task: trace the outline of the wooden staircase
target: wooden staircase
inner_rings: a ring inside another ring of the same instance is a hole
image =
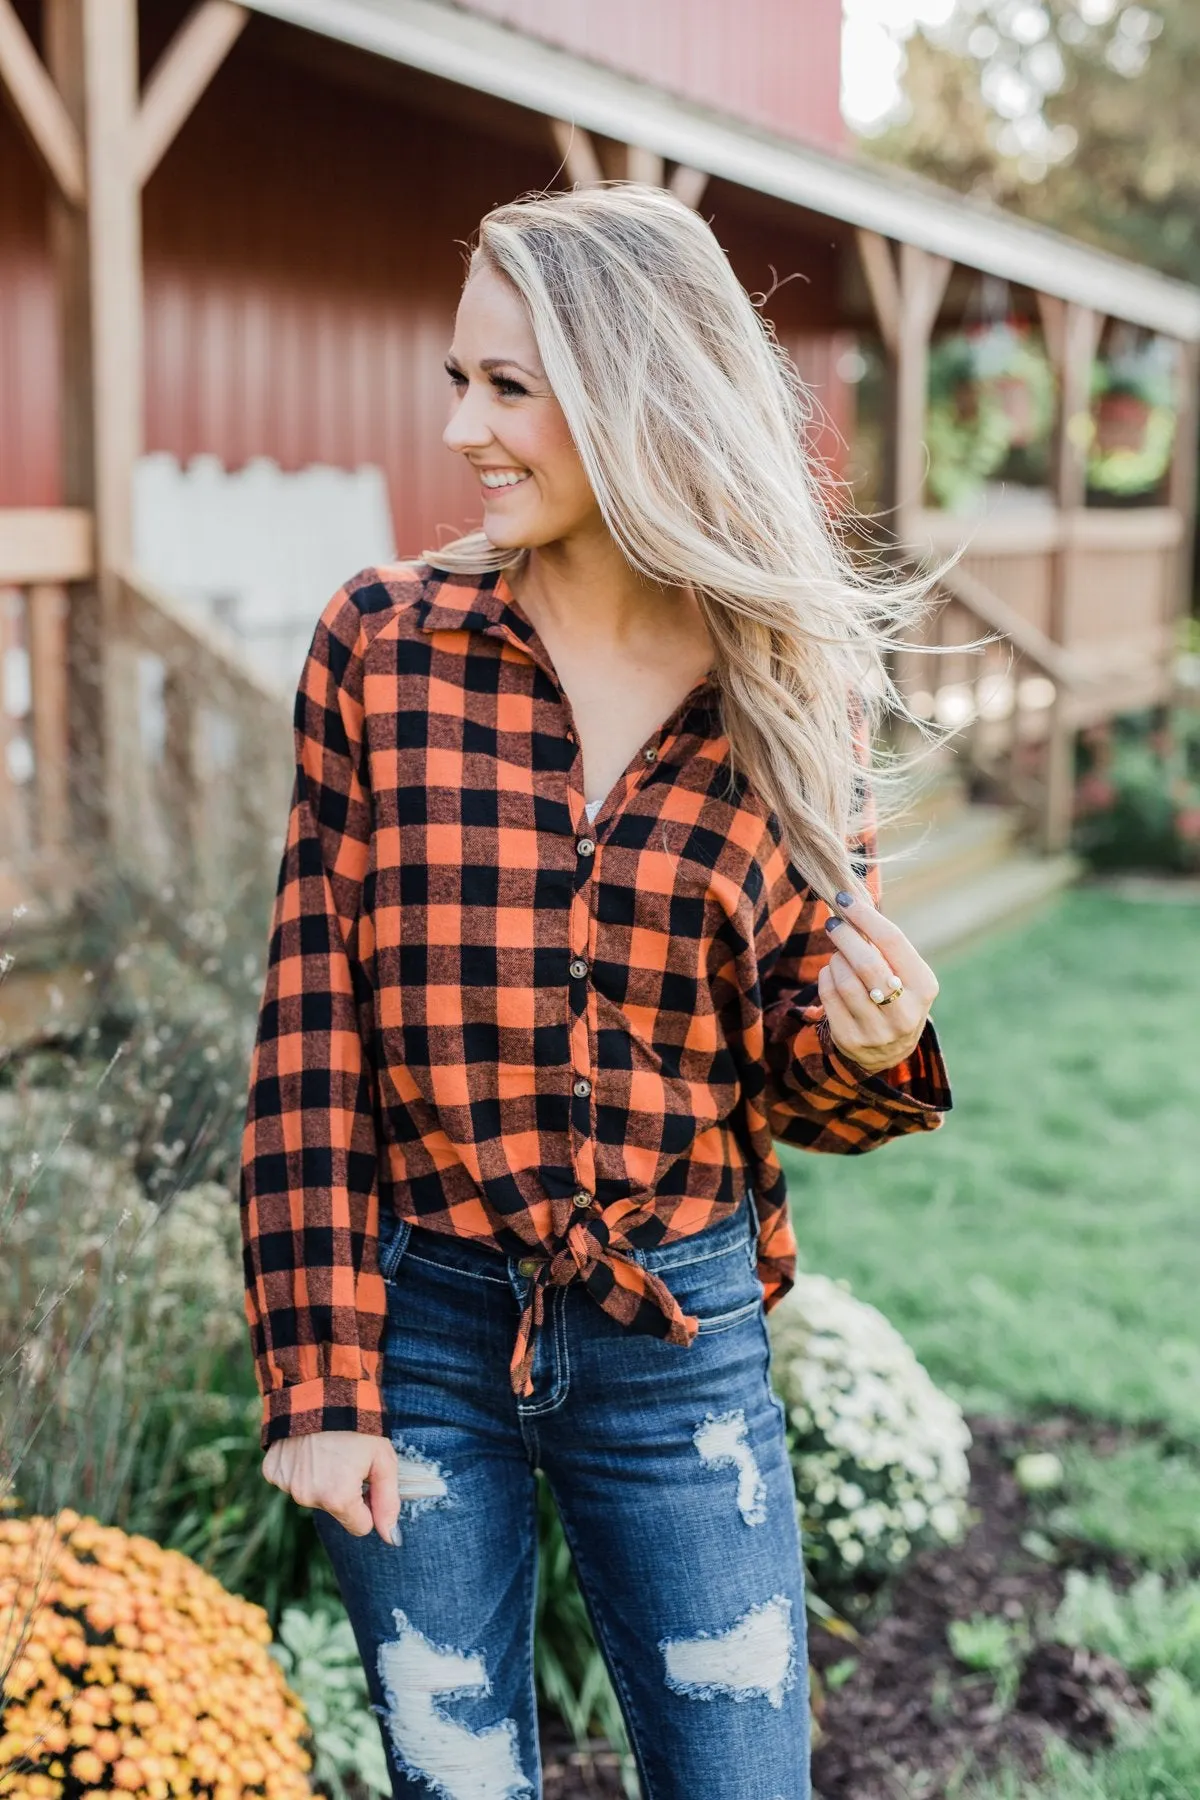
[[[1025,840],[1025,813],[1019,806],[971,800],[962,776],[951,774],[942,777],[902,820],[880,832],[883,907],[927,959],[963,948],[991,933],[1023,922],[1075,880],[1081,871],[1080,859],[1068,852],[1046,854],[1030,848]]]

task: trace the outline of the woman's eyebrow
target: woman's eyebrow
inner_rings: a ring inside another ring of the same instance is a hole
[[[544,373],[533,371],[513,357],[490,357],[481,360],[479,366],[485,372],[489,373],[501,368],[516,368],[534,382],[546,380]],[[462,364],[451,350],[447,353],[446,362],[462,373]]]
[[[514,358],[508,357],[491,357],[480,360],[480,368],[488,372],[501,367],[515,367],[535,381],[543,378],[540,374],[530,369]]]

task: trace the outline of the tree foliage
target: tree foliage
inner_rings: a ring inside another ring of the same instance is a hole
[[[1200,8],[1196,0],[1156,0],[1154,7],[1117,0],[961,0],[946,26],[919,30],[908,43],[904,116],[867,144],[873,154],[902,163],[956,189],[992,199],[1037,221],[1190,281],[1200,283]]]

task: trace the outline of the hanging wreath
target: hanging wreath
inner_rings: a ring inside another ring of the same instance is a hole
[[[1043,349],[1022,323],[1009,321],[982,326],[944,338],[931,350],[926,435],[930,463],[928,483],[935,500],[948,511],[962,507],[1015,452],[1028,452],[1048,442],[1054,418],[1056,389],[1053,371]]]
[[[1091,491],[1123,498],[1153,492],[1168,471],[1173,453],[1177,422],[1174,388],[1173,346],[1165,339],[1155,337],[1096,363],[1093,371],[1087,479]]]

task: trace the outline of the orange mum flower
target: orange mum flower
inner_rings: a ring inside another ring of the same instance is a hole
[[[135,1800],[170,1800],[179,1793],[211,1800],[310,1800],[311,1737],[302,1708],[267,1649],[272,1636],[264,1609],[229,1593],[187,1557],[64,1508],[53,1518],[0,1516],[0,1613],[29,1623],[6,1685],[6,1706],[0,1726],[0,1796],[12,1800],[92,1800],[115,1792]]]

